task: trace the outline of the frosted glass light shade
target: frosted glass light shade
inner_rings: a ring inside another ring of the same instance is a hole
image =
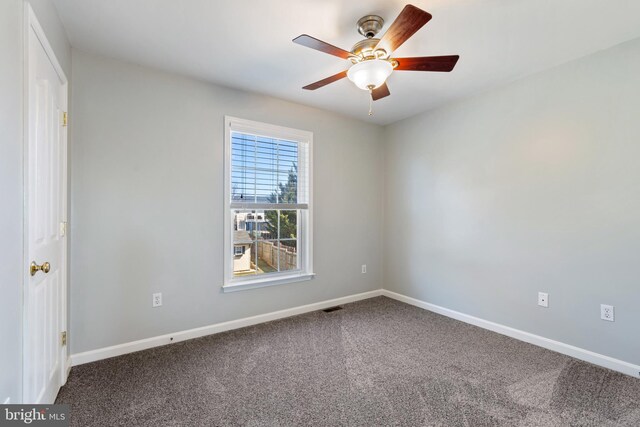
[[[376,88],[382,85],[393,71],[393,66],[388,61],[377,59],[368,60],[354,64],[347,72],[347,77],[358,87],[364,90],[369,90],[369,87]]]

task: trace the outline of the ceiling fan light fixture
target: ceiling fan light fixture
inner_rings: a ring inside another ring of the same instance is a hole
[[[347,77],[359,88],[365,90],[371,90],[377,88],[382,85],[393,71],[393,67],[391,63],[385,60],[377,59],[372,59],[357,63],[350,67],[347,73]]]
[[[293,39],[294,43],[350,61],[353,65],[349,69],[302,87],[306,90],[315,90],[347,77],[359,88],[369,92],[370,106],[373,102],[387,97],[391,94],[386,81],[393,71],[451,72],[459,59],[458,55],[393,58],[393,53],[420,29],[432,19],[431,14],[415,6],[407,4],[381,37],[376,38],[385,21],[377,15],[366,15],[357,22],[358,32],[366,38],[357,42],[350,51],[345,50],[305,34],[299,36]],[[370,107],[369,115],[373,114]]]

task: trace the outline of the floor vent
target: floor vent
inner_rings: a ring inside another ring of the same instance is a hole
[[[340,306],[336,306],[321,310],[328,313],[339,310],[342,310],[342,307]]]

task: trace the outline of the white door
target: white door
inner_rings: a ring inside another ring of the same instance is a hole
[[[66,80],[41,29],[29,7],[27,55],[28,65],[26,108],[25,203],[25,253],[27,264],[25,268],[24,314],[23,377],[23,403],[53,403],[60,388],[66,378],[66,349],[62,341],[62,334],[66,327],[66,120],[67,87]]]

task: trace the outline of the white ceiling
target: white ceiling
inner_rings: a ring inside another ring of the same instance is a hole
[[[314,91],[301,90],[302,86],[346,69],[349,62],[291,43],[294,37],[306,33],[347,50],[362,37],[357,33],[355,23],[363,14],[378,14],[386,20],[384,32],[408,0],[88,0],[54,0],[73,47],[83,50],[175,72],[227,86],[244,89],[330,110],[381,124],[388,124],[445,103],[519,78],[640,36],[640,0],[414,0],[413,4],[430,12],[434,18],[395,53],[397,57],[459,54],[461,58],[453,73],[394,72],[387,82],[393,95],[374,103],[374,116],[368,117],[368,94],[358,89],[346,79]]]

